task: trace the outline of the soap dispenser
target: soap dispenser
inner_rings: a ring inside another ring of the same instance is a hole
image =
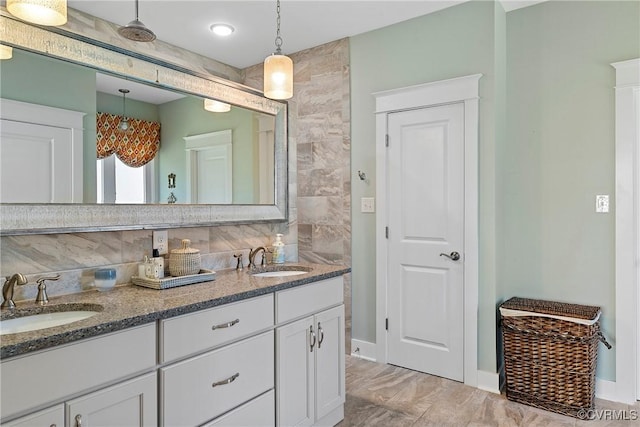
[[[283,264],[285,260],[284,248],[284,244],[282,241],[282,234],[276,234],[276,239],[274,243],[273,242],[273,247],[272,262],[276,264]]]

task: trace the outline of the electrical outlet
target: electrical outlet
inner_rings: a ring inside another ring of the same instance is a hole
[[[597,195],[596,198],[596,212],[599,213],[608,213],[609,211],[609,195]]]
[[[374,213],[375,211],[375,198],[369,197],[365,197],[361,198],[361,212],[364,213]]]
[[[153,231],[152,234],[153,245],[153,249],[158,249],[159,255],[163,255],[168,253],[168,231],[164,230],[159,231]]]

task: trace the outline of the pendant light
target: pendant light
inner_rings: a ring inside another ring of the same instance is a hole
[[[121,94],[122,92],[123,96],[123,110],[122,117],[119,123],[118,124],[118,130],[122,132],[130,132],[133,130],[130,124],[129,120],[126,115],[126,94],[130,92],[128,89],[118,89]]]
[[[40,25],[49,26],[57,26],[64,25],[67,21],[67,0],[7,0],[6,5],[7,11],[18,18],[25,21]]]
[[[216,100],[208,99],[204,99],[204,109],[211,112],[229,112],[231,109],[231,105],[226,103],[221,102]]]
[[[139,4],[138,0],[135,0],[135,19],[127,24],[126,26],[120,27],[117,31],[121,36],[130,40],[141,42],[150,42],[156,39],[156,34],[148,28],[138,19],[138,9]]]
[[[12,48],[13,47],[0,44],[0,60],[4,60],[11,59],[12,57]]]
[[[277,29],[275,41],[276,49],[275,53],[267,57],[264,62],[264,95],[268,98],[279,100],[290,99],[293,95],[293,63],[290,58],[282,54],[281,48],[283,41],[280,32],[280,0],[277,0]]]

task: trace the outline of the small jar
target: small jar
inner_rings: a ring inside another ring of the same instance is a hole
[[[95,288],[99,291],[106,291],[111,290],[115,286],[116,280],[116,270],[112,268],[97,269],[94,274],[94,284]]]

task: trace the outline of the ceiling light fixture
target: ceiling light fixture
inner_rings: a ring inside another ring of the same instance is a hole
[[[275,41],[276,48],[276,52],[265,59],[264,64],[264,95],[269,98],[279,100],[290,99],[293,95],[293,63],[290,58],[282,54],[281,48],[283,41],[280,32],[280,0],[277,0],[277,29]]]
[[[6,5],[8,12],[22,20],[40,25],[51,26],[57,26],[64,25],[67,21],[67,0],[7,0]]]
[[[12,47],[0,44],[0,60],[4,60],[11,59],[12,57]]]
[[[148,28],[138,19],[138,8],[139,10],[138,0],[135,0],[135,19],[127,24],[125,27],[121,27],[117,30],[120,35],[130,40],[141,42],[150,42],[156,39],[156,35]]]
[[[204,109],[211,112],[229,112],[231,109],[231,105],[226,103],[221,102],[216,100],[208,99],[204,99]]]
[[[119,92],[123,94],[123,110],[122,117],[117,127],[122,132],[131,132],[132,130],[129,120],[126,116],[126,94],[130,92],[128,89],[118,89]]]
[[[235,31],[234,27],[228,24],[222,23],[215,23],[217,24],[212,24],[210,27],[210,31],[211,31],[215,34],[222,37],[226,37],[230,35]]]

